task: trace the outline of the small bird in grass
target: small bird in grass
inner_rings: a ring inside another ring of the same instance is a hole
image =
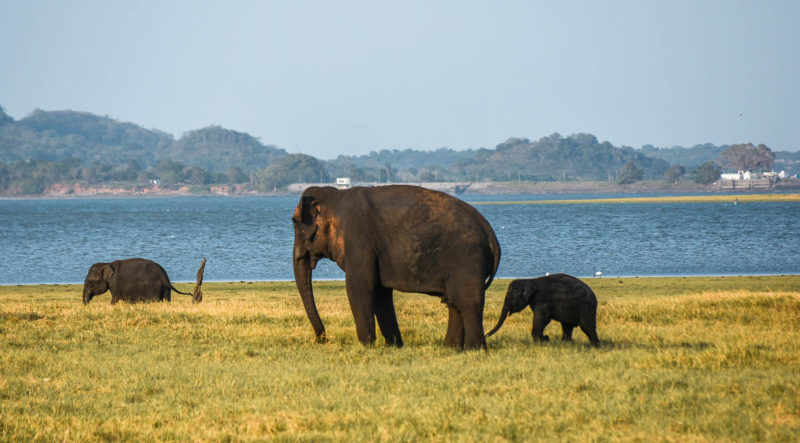
[[[597,271],[596,273],[595,271],[594,277],[599,277],[603,275],[603,272],[599,271]]]

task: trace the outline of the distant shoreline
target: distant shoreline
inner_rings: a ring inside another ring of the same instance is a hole
[[[466,188],[462,195],[501,195],[524,194],[538,195],[583,194],[661,194],[688,193],[730,195],[747,194],[800,192],[800,180],[794,179],[777,183],[773,186],[766,188],[748,188],[724,189],[717,185],[703,185],[688,181],[682,181],[676,184],[658,180],[644,181],[623,185],[605,181],[547,182],[480,182],[476,183],[460,182],[390,183],[414,185],[454,194],[457,186]],[[225,186],[203,186],[147,187],[124,184],[90,187],[77,184],[70,186],[61,185],[53,186],[46,193],[29,195],[16,195],[0,194],[0,199],[59,199],[189,197],[219,196],[225,197],[278,196],[300,195],[304,189],[310,186],[334,186],[329,183],[298,183],[290,185],[286,191],[260,192]],[[370,183],[363,186],[383,186],[387,185]]]
[[[709,280],[732,280],[774,278],[800,278],[800,274],[792,273],[756,273],[754,274],[719,274],[697,275],[643,275],[639,276],[629,275],[603,275],[602,277],[584,276],[575,275],[580,279],[589,282],[604,282],[622,279],[627,280],[692,280],[696,281]],[[295,283],[294,279],[276,279],[272,280],[209,280],[203,282],[203,287],[216,287],[228,285],[254,285],[259,286],[270,285],[294,287]],[[72,287],[79,288],[83,286],[84,282],[47,282],[45,283],[0,283],[0,292],[12,290],[12,287],[30,288],[35,287]],[[314,278],[316,284],[345,285],[345,279],[329,278],[318,279]],[[498,277],[493,281],[504,284],[518,278],[527,278],[522,276],[515,277]],[[172,283],[179,285],[191,285],[196,282],[179,280]]]
[[[497,201],[471,202],[475,205],[531,204],[626,204],[649,203],[707,203],[714,202],[734,204],[741,204],[755,202],[800,202],[800,193],[759,193],[757,194],[740,194],[673,196],[600,198],[549,200],[525,201]]]

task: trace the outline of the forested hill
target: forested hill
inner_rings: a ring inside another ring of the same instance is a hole
[[[524,138],[511,138],[492,148],[457,150],[442,148],[432,151],[386,149],[361,156],[340,156],[334,160],[322,161],[300,153],[290,154],[278,147],[265,144],[251,135],[216,126],[189,131],[176,140],[171,134],[87,112],[37,110],[16,122],[0,108],[0,193],[32,193],[41,192],[56,183],[81,181],[93,184],[109,181],[142,183],[156,180],[168,184],[247,183],[251,188],[268,191],[281,189],[294,182],[318,182],[340,177],[350,177],[353,182],[508,181],[615,181],[621,178],[662,180],[671,164],[681,171],[680,176],[709,161],[716,161],[728,147],[705,144],[687,148],[658,148],[648,145],[640,149],[617,147],[590,134],[552,135],[534,141]],[[794,174],[800,167],[800,153],[775,152],[775,166]]]
[[[227,129],[217,126],[210,126],[205,128],[187,132],[171,146],[169,157],[173,160],[214,171],[222,171],[232,167],[239,168],[245,171],[252,171],[266,168],[289,154],[286,151],[275,146],[262,144],[258,139],[248,134]]]
[[[232,167],[238,167],[245,171],[253,171],[265,168],[287,154],[285,150],[263,144],[250,135],[214,126],[188,132],[176,141],[170,134],[154,129],[146,129],[136,124],[118,121],[106,116],[74,111],[46,111],[38,110],[16,122],[0,108],[0,162],[10,164],[18,161],[39,160],[61,161],[72,158],[86,165],[96,163],[120,166],[135,161],[142,167],[150,167],[166,160],[177,161],[187,165],[199,166],[212,171],[224,171]]]
[[[686,148],[678,146],[667,148],[659,148],[652,145],[646,145],[642,147],[642,152],[648,156],[665,160],[671,164],[677,164],[685,167],[688,169],[692,169],[704,163],[705,161],[718,159],[721,155],[730,145],[723,145],[719,146],[709,143],[695,145],[690,148]]]
[[[577,134],[564,137],[557,133],[534,142],[524,138],[512,138],[498,145],[495,150],[480,150],[475,158],[462,161],[456,166],[465,177],[472,177],[478,181],[481,177],[491,177],[496,180],[537,180],[541,181],[564,180],[615,180],[618,173],[629,160],[643,171],[645,179],[661,179],[670,165],[666,161],[645,156],[641,151],[626,147],[617,148],[608,142],[599,142],[595,136],[590,134]]]
[[[61,160],[75,158],[88,165],[96,161],[103,163],[124,164],[134,159],[144,165],[152,165],[173,143],[173,136],[157,130],[148,130],[134,124],[120,122],[110,118],[83,112],[67,111],[49,111],[35,110],[32,114],[16,122],[8,118],[0,129],[0,161],[7,163],[23,160]]]

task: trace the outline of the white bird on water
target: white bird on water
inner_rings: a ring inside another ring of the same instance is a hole
[[[603,272],[599,271],[597,271],[596,273],[595,271],[594,277],[599,277],[603,275]]]

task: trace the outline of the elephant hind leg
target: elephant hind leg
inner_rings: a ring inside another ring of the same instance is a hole
[[[487,349],[483,325],[483,302],[479,303],[471,303],[460,308],[461,315],[464,327],[464,349],[470,350],[475,349]]]
[[[567,341],[571,341],[572,339],[572,334],[573,330],[576,325],[575,324],[562,322],[562,340]]]
[[[596,314],[593,313],[592,315],[585,315],[581,317],[580,323],[580,327],[582,331],[586,334],[591,344],[596,347],[599,346],[599,341],[596,330]]]
[[[380,287],[376,292],[375,303],[375,316],[381,332],[385,339],[388,346],[402,347],[403,343],[396,315],[393,299],[393,292],[391,288]]]
[[[458,349],[486,349],[486,343],[483,325],[483,315],[485,294],[484,289],[484,281],[479,278],[480,272],[470,274],[465,271],[457,275],[453,275],[446,284],[444,298],[449,308],[449,316],[447,333],[445,343]]]

